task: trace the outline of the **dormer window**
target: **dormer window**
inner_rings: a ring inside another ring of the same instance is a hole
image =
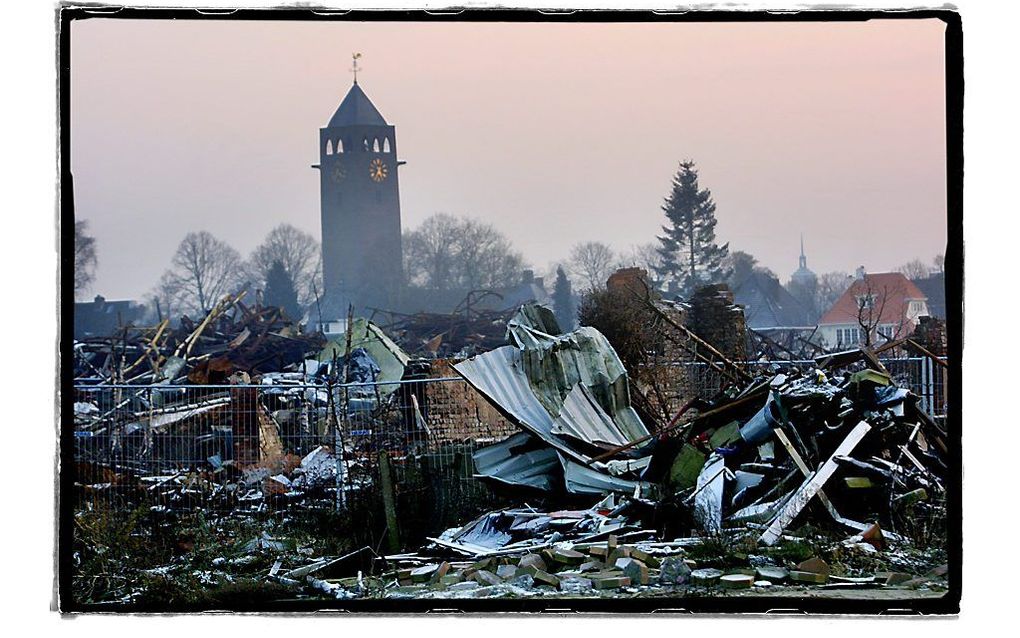
[[[870,309],[874,308],[876,300],[876,295],[872,293],[870,294],[860,295],[856,296],[857,305],[858,309]]]

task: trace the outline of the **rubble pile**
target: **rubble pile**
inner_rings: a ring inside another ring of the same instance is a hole
[[[154,327],[142,328],[127,326],[111,337],[86,339],[74,343],[74,374],[76,383],[109,384],[169,384],[185,382],[196,384],[223,384],[237,371],[250,375],[301,369],[305,360],[318,354],[325,342],[321,334],[302,332],[297,324],[287,317],[281,308],[268,306],[250,308],[241,301],[243,293],[227,295],[197,323],[184,314],[174,328],[167,318]]]
[[[376,557],[370,566],[363,566],[356,572],[340,573],[334,568],[341,559],[312,558],[297,562],[287,573],[279,572],[280,558],[269,578],[307,595],[326,595],[340,599],[361,598],[506,598],[590,596],[702,596],[743,589],[749,594],[804,595],[835,590],[883,589],[937,594],[945,589],[946,567],[935,554],[892,548],[876,526],[858,538],[834,539],[809,544],[804,538],[788,538],[776,547],[758,546],[740,530],[728,529],[720,538],[692,537],[657,540],[655,529],[642,529],[635,517],[635,502],[625,497],[608,496],[588,510],[539,511],[529,507],[488,512],[458,528],[450,529],[416,553]],[[886,551],[876,559],[877,547]]]
[[[302,596],[345,598],[384,597],[673,596],[745,589],[749,593],[874,588],[938,591],[945,587],[945,499],[949,474],[946,424],[933,420],[913,393],[899,386],[872,351],[865,348],[820,356],[811,367],[778,365],[755,377],[721,354],[711,360],[728,371],[726,387],[710,400],[691,399],[663,427],[648,428],[631,402],[628,373],[605,336],[589,326],[563,333],[548,308],[527,304],[506,321],[504,345],[453,364],[452,369],[517,432],[473,452],[474,475],[522,505],[490,511],[431,538],[415,552],[375,556],[370,549],[340,556],[304,555],[274,541],[252,547],[274,566],[262,578]],[[230,512],[256,511],[276,503],[330,509],[343,494],[373,486],[372,456],[414,455],[378,437],[364,450],[353,435],[340,444],[333,437],[338,418],[352,429],[405,431],[408,424],[429,432],[429,413],[412,385],[349,392],[341,405],[322,387],[303,384],[308,377],[342,369],[347,380],[387,382],[412,378],[418,365],[373,323],[356,324],[350,341],[322,346],[261,325],[275,326],[272,312],[244,313],[244,318],[209,317],[180,341],[148,340],[158,354],[171,343],[189,365],[166,377],[208,382],[214,373],[237,376],[259,369],[257,389],[247,385],[212,387],[200,401],[175,402],[175,389],[156,384],[136,393],[100,388],[75,403],[78,488],[87,495],[146,494],[172,510],[176,505],[215,504]],[[297,339],[290,370],[270,365],[257,354],[267,338]],[[203,459],[189,467],[151,475],[162,459]],[[395,529],[398,515],[391,500],[386,506],[387,527]],[[91,450],[116,450],[116,461],[88,456]],[[135,458],[150,474],[133,471]],[[165,370],[173,354],[155,367]]]
[[[691,401],[666,428],[651,434],[629,404],[625,371],[600,333],[588,327],[563,335],[542,309],[525,307],[508,325],[508,345],[455,365],[458,372],[522,431],[475,454],[477,476],[510,489],[528,491],[550,501],[585,494],[614,494],[625,498],[612,514],[600,505],[580,516],[575,512],[540,515],[526,509],[490,513],[458,530],[431,541],[436,546],[480,560],[561,549],[576,551],[611,526],[614,534],[626,529],[662,543],[667,529],[679,530],[691,537],[734,539],[751,547],[770,548],[793,539],[788,529],[810,525],[841,538],[841,546],[868,555],[908,546],[922,534],[938,535],[945,518],[946,432],[920,407],[917,396],[898,386],[869,350],[855,350],[820,357],[812,370],[773,368],[771,375],[730,387],[711,401]],[[798,574],[808,569],[792,569],[795,582],[821,582]],[[518,535],[539,526],[546,534],[519,539]],[[657,519],[658,526],[641,527],[640,520]]]
[[[387,333],[393,336],[396,342],[410,354],[432,358],[462,358],[497,347],[503,343],[508,320],[512,317],[517,309],[501,310],[476,310],[468,312],[456,312],[449,314],[429,313],[423,312],[411,315],[400,315],[384,326]]]

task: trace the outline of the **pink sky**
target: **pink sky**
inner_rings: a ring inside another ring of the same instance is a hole
[[[94,291],[115,298],[143,296],[167,266],[179,240],[190,230],[208,230],[247,254],[275,224],[285,221],[318,235],[317,135],[350,86],[350,52],[363,52],[360,84],[389,122],[397,126],[398,152],[409,163],[400,169],[404,228],[440,211],[483,218],[505,232],[538,270],[564,257],[576,241],[601,240],[622,251],[653,240],[663,219],[660,207],[680,159],[693,158],[717,203],[718,239],[753,254],[785,279],[797,266],[799,235],[804,233],[809,266],[818,273],[864,265],[871,271],[889,270],[915,257],[928,261],[946,245],[943,22],[875,20],[862,23],[675,23],[631,24],[195,22],[92,19],[72,24],[71,153],[78,216],[89,220],[98,241],[100,265]]]

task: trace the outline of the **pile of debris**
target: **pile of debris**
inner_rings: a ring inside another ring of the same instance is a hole
[[[162,320],[157,326],[144,328],[126,326],[110,337],[85,339],[74,343],[74,374],[76,383],[105,384],[170,384],[186,382],[194,384],[223,384],[237,371],[251,375],[289,370],[300,371],[305,360],[318,354],[325,342],[321,334],[305,332],[278,307],[264,306],[249,308],[240,300],[246,295],[242,292],[235,295],[226,295],[197,323],[184,314],[174,327],[169,319]]]
[[[702,533],[716,534],[727,524],[761,525],[761,542],[772,545],[815,497],[836,524],[859,533],[871,527],[867,521],[896,526],[896,514],[909,505],[935,508],[946,492],[946,433],[920,408],[916,396],[897,386],[879,361],[867,351],[858,350],[824,356],[811,371],[774,369],[770,377],[754,379],[740,387],[734,384],[712,401],[689,401],[665,428],[651,434],[630,406],[626,372],[606,340],[592,327],[561,335],[550,312],[529,305],[509,323],[508,333],[511,344],[457,364],[454,369],[523,431],[474,455],[479,476],[501,484],[556,494],[626,494],[649,503],[686,512]]]
[[[453,369],[523,431],[475,454],[477,476],[500,484],[524,487],[552,493],[561,492],[596,495],[611,492],[641,494],[655,487],[638,479],[649,463],[650,433],[631,405],[626,370],[607,339],[596,329],[587,327],[562,335],[552,312],[543,306],[526,305],[508,323],[507,333],[510,344],[457,363]],[[600,460],[607,451],[644,438],[649,444],[626,449],[606,464]]]
[[[498,347],[503,343],[508,322],[517,309],[501,310],[480,310],[475,310],[446,314],[422,312],[410,315],[389,314],[394,318],[384,325],[386,333],[393,336],[394,340],[410,354],[431,358],[463,358]]]
[[[450,529],[417,552],[376,557],[370,566],[362,565],[356,573],[340,574],[334,567],[349,557],[308,559],[286,572],[270,572],[270,579],[304,593],[344,599],[366,597],[405,598],[447,598],[563,596],[686,596],[713,595],[719,590],[746,590],[747,594],[790,595],[838,589],[888,589],[935,594],[945,590],[947,570],[939,555],[915,551],[891,550],[877,527],[857,538],[809,544],[805,538],[787,538],[781,547],[757,547],[738,529],[726,530],[722,540],[706,537],[690,537],[659,541],[655,530],[642,528],[637,521],[643,506],[625,497],[607,496],[590,509],[543,512],[527,507],[489,512],[458,528]],[[886,550],[882,559],[875,559],[879,548]]]

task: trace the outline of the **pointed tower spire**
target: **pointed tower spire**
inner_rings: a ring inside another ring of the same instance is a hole
[[[801,233],[800,238],[800,252],[799,265],[801,269],[806,269],[806,258],[804,250],[803,233]]]

